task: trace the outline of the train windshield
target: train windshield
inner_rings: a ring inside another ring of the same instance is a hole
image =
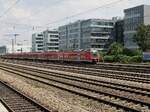
[[[95,58],[96,56],[97,58],[98,54],[97,50],[92,50],[92,54]]]

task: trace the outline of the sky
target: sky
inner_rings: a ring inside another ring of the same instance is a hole
[[[97,18],[106,19],[110,19],[113,17],[119,17],[123,18],[124,16],[123,10],[132,7],[143,4],[150,5],[150,0],[18,0],[17,4],[13,5],[15,4],[17,0],[0,0],[0,26],[1,24],[0,31],[0,46],[4,45],[11,46],[11,40],[14,39],[13,33],[14,34],[20,34],[17,36],[16,43],[18,44],[22,44],[22,46],[24,46],[29,49],[31,47],[31,43],[32,33],[37,33],[47,29],[53,29],[57,28],[62,25],[82,19]]]

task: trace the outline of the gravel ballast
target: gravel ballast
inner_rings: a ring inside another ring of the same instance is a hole
[[[60,112],[117,112],[117,111],[119,112],[123,110],[115,110],[117,109],[110,106],[85,98],[81,97],[77,95],[72,94],[66,91],[61,90],[54,87],[48,86],[45,85],[34,81],[28,80],[19,76],[13,74],[0,70],[0,80],[4,81],[8,83],[16,88],[34,99],[35,99],[46,106],[46,107],[55,109],[59,111]]]

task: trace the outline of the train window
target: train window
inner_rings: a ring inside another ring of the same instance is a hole
[[[93,49],[92,54],[94,57],[98,56],[98,53],[95,49],[94,51]]]

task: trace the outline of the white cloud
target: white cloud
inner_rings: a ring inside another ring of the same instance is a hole
[[[12,15],[17,19],[23,19],[23,18],[31,16],[31,14],[28,10],[19,8],[13,8],[11,12]]]

